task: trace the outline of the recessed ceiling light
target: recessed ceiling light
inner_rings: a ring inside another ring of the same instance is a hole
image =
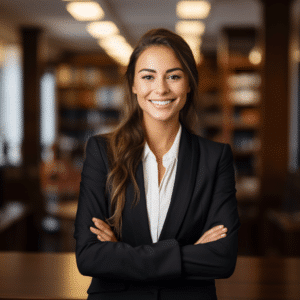
[[[201,54],[200,50],[202,42],[201,37],[198,35],[181,35],[184,40],[186,41],[189,46],[190,47],[195,59],[196,63],[196,64],[200,64],[201,60]]]
[[[88,24],[87,26],[87,30],[93,37],[98,39],[110,35],[115,35],[119,33],[118,27],[111,21],[101,21],[97,22],[93,22]]]
[[[130,56],[133,50],[131,46],[129,45],[124,37],[120,35],[112,35],[114,36],[109,36],[103,39],[99,39],[99,45],[112,57],[121,64],[123,65],[127,65],[129,61]]]
[[[201,38],[197,37],[185,36],[187,37],[183,36],[184,39],[188,44],[192,50],[199,49],[200,49],[201,44],[202,42]]]
[[[176,23],[176,32],[181,35],[201,35],[204,33],[205,29],[205,25],[203,22],[199,21],[188,21],[184,20],[186,21],[180,21]]]
[[[176,11],[179,18],[186,19],[203,19],[208,17],[210,11],[211,5],[208,1],[181,1],[177,3]]]
[[[102,19],[105,15],[103,10],[97,2],[89,1],[85,1],[87,2],[71,2],[66,5],[66,8],[68,11],[76,20],[81,21],[92,21]]]
[[[123,36],[119,35],[113,35],[115,36],[110,36],[106,38],[102,39],[100,39],[99,43],[101,47],[102,47],[106,50],[114,49],[121,50],[123,44],[124,45],[127,43],[125,38]]]

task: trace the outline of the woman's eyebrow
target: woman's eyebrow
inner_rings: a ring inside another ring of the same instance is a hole
[[[177,68],[173,68],[166,71],[166,73],[169,73],[179,70],[183,72],[183,69],[179,67],[175,67]],[[141,69],[138,73],[145,71],[147,72],[156,73],[156,70],[150,69]]]
[[[141,69],[138,73],[145,71],[147,72],[156,73],[156,71],[152,69]]]
[[[175,71],[179,70],[183,72],[183,69],[178,67],[177,68],[173,68],[166,71],[166,73],[174,72]]]

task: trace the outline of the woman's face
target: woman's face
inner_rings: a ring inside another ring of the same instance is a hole
[[[159,121],[162,122],[179,122],[179,113],[186,103],[187,95],[190,91],[189,82],[188,77],[173,50],[165,46],[151,46],[143,51],[137,60],[135,68],[134,81],[132,88],[132,92],[137,95],[137,100],[143,112],[143,117],[145,124],[151,125],[151,123]]]

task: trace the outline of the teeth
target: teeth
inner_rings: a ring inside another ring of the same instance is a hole
[[[165,101],[158,101],[150,100],[152,103],[160,105],[166,105],[172,102],[171,100]]]

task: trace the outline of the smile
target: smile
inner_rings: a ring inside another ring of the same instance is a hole
[[[174,99],[170,100],[163,101],[155,100],[149,100],[154,104],[155,104],[163,106],[168,104],[172,102]]]

